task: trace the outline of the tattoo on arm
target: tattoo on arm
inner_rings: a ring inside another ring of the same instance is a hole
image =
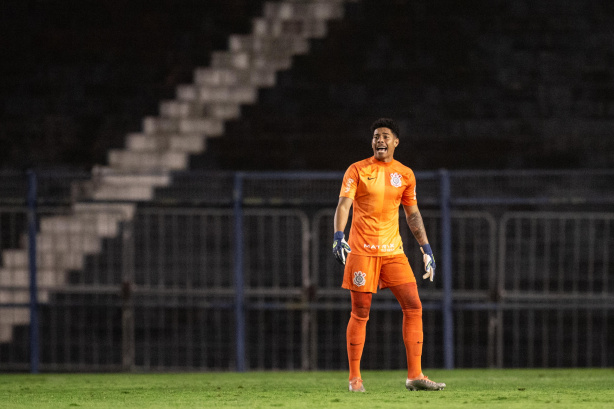
[[[419,244],[424,244],[428,241],[425,229],[421,215],[419,211],[412,213],[407,216],[407,222],[410,229],[415,238]]]

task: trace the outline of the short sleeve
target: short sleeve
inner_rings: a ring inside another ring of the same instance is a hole
[[[351,165],[347,170],[344,175],[343,182],[339,196],[342,197],[347,197],[353,199],[355,198],[359,177],[358,171],[356,165]]]
[[[402,205],[412,206],[417,204],[416,187],[416,178],[412,170],[408,175],[408,183],[406,188],[403,193],[402,200]]]

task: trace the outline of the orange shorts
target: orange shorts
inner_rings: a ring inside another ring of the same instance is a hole
[[[366,292],[377,293],[378,284],[380,289],[413,282],[417,282],[407,258],[404,254],[400,254],[391,256],[369,256],[355,255],[351,253],[347,255],[342,288],[360,292]]]

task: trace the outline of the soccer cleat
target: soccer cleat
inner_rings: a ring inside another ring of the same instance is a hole
[[[406,383],[406,389],[410,391],[423,390],[442,390],[446,387],[446,383],[439,383],[429,380],[427,376],[422,375],[420,378],[412,379],[407,378]]]
[[[349,391],[352,392],[365,392],[365,388],[364,388],[362,379],[358,378],[354,378],[349,381]]]

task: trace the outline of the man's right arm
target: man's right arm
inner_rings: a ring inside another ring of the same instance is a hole
[[[334,231],[344,231],[349,217],[349,212],[353,203],[353,199],[346,197],[340,197],[335,213],[334,218]]]
[[[341,264],[345,266],[346,256],[351,250],[344,237],[344,232],[349,216],[349,212],[353,202],[353,200],[347,197],[340,197],[334,218],[334,232],[333,253],[336,259]]]

